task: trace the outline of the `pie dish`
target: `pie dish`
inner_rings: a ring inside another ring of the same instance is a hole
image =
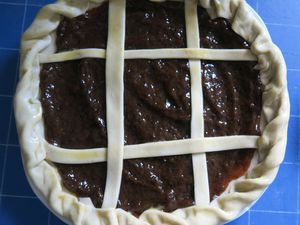
[[[240,0],[218,1],[211,0],[163,1],[133,0],[87,1],[71,1],[63,0],[43,8],[23,37],[22,42],[20,77],[15,99],[15,113],[25,171],[32,188],[42,201],[57,215],[69,224],[222,224],[239,216],[256,201],[275,177],[284,155],[289,114],[289,103],[286,82],[286,68],[281,52],[272,42],[267,30],[245,2]]]

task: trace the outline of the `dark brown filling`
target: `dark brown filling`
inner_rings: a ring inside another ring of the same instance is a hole
[[[81,148],[102,147],[107,146],[105,87],[105,60],[95,59],[83,59],[69,62],[44,64],[40,77],[41,98],[45,128],[45,135],[48,142],[66,148]],[[137,59],[125,61],[124,77],[125,91],[124,95],[125,109],[125,144],[132,144],[189,138],[191,117],[189,64],[187,60],[156,60]],[[261,85],[258,71],[253,70],[254,62],[230,62],[202,61],[202,76],[204,101],[205,136],[222,136],[238,134],[256,135],[260,133],[259,125],[261,108]],[[151,207],[161,207],[165,211],[171,211],[194,204],[193,175],[191,155],[125,160],[118,206],[137,215]],[[173,48],[186,47],[186,39],[183,3],[175,2],[154,3],[143,0],[127,0],[126,33],[126,49],[157,48]],[[107,39],[107,2],[101,6],[89,11],[84,15],[71,19],[64,18],[57,30],[57,52],[81,48],[105,48]],[[106,162],[82,165],[72,165],[56,164],[64,186],[70,191],[81,197],[90,197],[96,207],[101,207],[106,177]],[[243,175],[248,167],[253,155],[253,150],[236,150],[206,154],[207,158],[211,199],[224,191],[230,181]],[[208,48],[249,48],[249,44],[232,31],[229,22],[220,18],[211,20],[203,8],[198,7],[199,22],[201,37],[201,46]]]

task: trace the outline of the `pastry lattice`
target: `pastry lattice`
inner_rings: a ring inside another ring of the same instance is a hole
[[[39,59],[40,63],[60,62],[70,60],[86,58],[106,58],[106,89],[107,131],[108,147],[104,148],[83,149],[79,150],[61,148],[50,144],[44,140],[43,144],[47,154],[46,158],[50,161],[61,163],[79,164],[84,163],[91,163],[107,161],[107,177],[102,208],[112,208],[116,207],[121,183],[123,159],[152,157],[189,154],[193,154],[193,164],[195,201],[196,205],[209,205],[209,190],[208,177],[205,152],[221,151],[239,149],[256,148],[257,144],[258,136],[243,135],[235,136],[213,137],[204,137],[203,104],[203,99],[201,79],[201,59],[212,60],[255,61],[256,57],[247,49],[208,49],[200,48],[199,31],[198,25],[197,4],[197,0],[185,0],[185,13],[187,44],[187,48],[169,49],[156,49],[124,50],[125,34],[125,12],[126,0],[109,0],[108,36],[107,49],[81,49],[53,54],[40,54]],[[168,141],[124,146],[124,120],[123,122],[124,108],[123,96],[124,90],[123,81],[124,59],[169,59],[189,59],[191,82],[191,138],[182,140]]]

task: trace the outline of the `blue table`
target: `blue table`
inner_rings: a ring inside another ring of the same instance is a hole
[[[22,167],[19,147],[12,110],[12,100],[18,75],[19,47],[20,34],[29,26],[39,9],[53,0],[1,0],[0,5],[0,27],[2,31],[0,37],[0,225],[63,225],[63,223],[53,215],[42,204],[31,190],[28,184]],[[288,70],[288,85],[291,102],[291,114],[288,137],[287,153],[283,164],[275,181],[256,204],[252,208],[236,221],[229,223],[231,225],[300,225],[300,150],[299,145],[300,107],[300,3],[296,0],[248,0],[249,4],[258,12],[265,22],[275,43],[279,45],[285,57]]]

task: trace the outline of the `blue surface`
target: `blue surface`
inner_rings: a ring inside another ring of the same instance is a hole
[[[0,36],[0,161],[0,225],[63,225],[63,223],[53,215],[40,202],[32,192],[25,177],[22,166],[14,120],[12,113],[12,99],[17,75],[19,39],[21,34],[31,22],[42,5],[52,2],[51,0],[1,0],[0,5],[0,26],[3,31]],[[258,12],[265,22],[275,43],[279,45],[286,59],[288,71],[288,85],[291,102],[291,116],[288,136],[287,153],[283,164],[275,181],[256,204],[241,217],[228,225],[300,225],[300,141],[299,137],[300,119],[300,5],[297,0],[248,0],[249,4]]]

